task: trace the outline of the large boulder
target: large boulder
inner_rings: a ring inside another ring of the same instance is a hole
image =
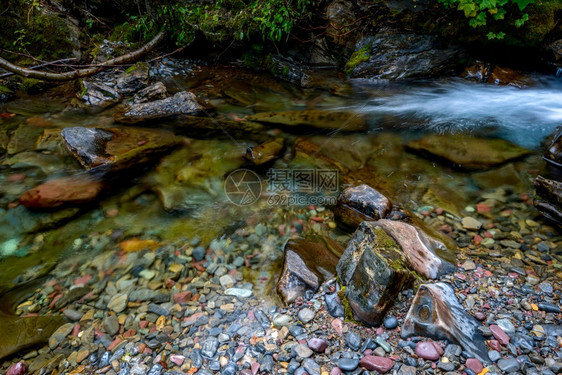
[[[430,279],[437,279],[443,275],[453,272],[456,269],[454,265],[440,258],[435,251],[445,252],[446,248],[445,244],[429,236],[419,228],[403,222],[380,219],[375,224],[383,228],[386,233],[395,240],[402,250],[408,262],[410,268],[414,270],[417,274]]]
[[[475,319],[468,315],[458,300],[451,285],[441,282],[433,284],[425,284],[420,286],[403,323],[401,334],[403,338],[414,336],[421,336],[447,340],[461,345],[465,351],[485,362],[489,361],[484,338],[478,330],[480,323]]]
[[[343,293],[346,301],[350,308],[355,319],[371,326],[376,326],[380,325],[387,311],[396,299],[401,290],[411,286],[415,278],[408,268],[408,260],[394,239],[387,234],[377,223],[367,221],[362,223],[352,237],[337,266],[337,273],[344,288]]]
[[[294,302],[298,297],[304,296],[307,290],[316,292],[323,282],[335,274],[337,265],[340,257],[344,249],[340,244],[327,237],[314,236],[310,238],[303,238],[291,239],[285,244],[284,251],[284,258],[282,272],[277,285],[277,290],[283,301],[287,304]]]
[[[442,48],[434,37],[429,35],[409,34],[391,30],[385,30],[379,34],[359,41],[356,46],[356,50],[346,65],[346,70],[353,78],[402,79],[437,76],[453,70],[459,62],[460,56],[459,50],[454,48]]]
[[[512,160],[518,159],[527,155],[531,152],[510,142],[500,139],[488,139],[475,137],[464,134],[433,134],[414,141],[409,142],[406,147],[411,150],[440,160],[459,168],[470,170],[483,169],[502,164]]]
[[[199,104],[194,94],[186,91],[182,91],[175,94],[174,96],[159,100],[136,104],[132,104],[125,107],[122,111],[115,114],[114,117],[116,121],[127,124],[132,124],[182,115],[193,115],[201,113],[203,106]]]
[[[104,166],[112,171],[121,170],[139,164],[147,162],[169,150],[179,143],[179,139],[172,133],[167,131],[141,128],[96,128],[73,127],[63,129],[61,133],[63,140],[72,154],[84,168],[89,169]]]
[[[149,65],[144,62],[139,62],[127,69],[118,79],[115,88],[116,86],[117,91],[126,96],[131,95],[147,87],[149,76]]]

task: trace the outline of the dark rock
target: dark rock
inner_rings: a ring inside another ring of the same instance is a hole
[[[379,325],[400,291],[410,285],[415,278],[407,268],[407,260],[394,240],[379,226],[372,222],[363,222],[353,235],[337,266],[337,272],[342,284],[345,288],[344,295],[356,319],[370,325]]]
[[[332,317],[336,318],[345,317],[345,310],[337,293],[327,293],[324,298],[325,300],[326,308],[328,312]]]
[[[83,80],[82,83],[82,90],[79,96],[81,100],[83,100],[85,104],[93,107],[106,108],[117,103],[121,100],[121,95],[114,89],[108,86],[98,82]]]
[[[310,358],[308,358],[303,361],[303,366],[309,375],[320,375],[321,373],[321,369],[320,365]]]
[[[453,288],[448,284],[440,282],[433,284],[425,284],[420,286],[406,317],[403,325],[401,334],[404,339],[410,336],[423,336],[438,339],[446,339],[458,344],[470,354],[482,361],[488,361],[487,350],[484,337],[478,332],[479,322],[467,314],[456,298]]]
[[[434,134],[415,141],[410,142],[405,146],[411,150],[439,159],[459,168],[471,170],[488,168],[492,166],[499,165],[512,160],[518,159],[529,154],[530,151],[502,139],[491,139],[479,138],[463,134],[452,134],[444,135]]]
[[[555,166],[560,167],[562,166],[562,128],[558,128],[555,133],[552,141],[546,152],[545,151],[544,159],[548,162]]]
[[[66,145],[75,158],[87,169],[103,166],[107,166],[113,171],[120,170],[149,161],[174,147],[180,140],[172,133],[167,131],[136,128],[107,128],[103,129],[97,128],[72,127],[63,129],[61,133]]]
[[[351,371],[355,370],[358,366],[359,365],[359,361],[358,359],[348,358],[343,358],[338,360],[337,364],[340,369],[344,371]]]
[[[268,124],[280,125],[292,127],[293,126],[308,126],[325,129],[339,129],[347,131],[356,131],[365,130],[367,127],[365,119],[359,114],[354,112],[344,111],[306,110],[300,111],[270,112],[257,113],[246,117],[246,120]]]
[[[285,303],[291,303],[297,298],[305,295],[306,290],[316,291],[322,282],[334,275],[339,258],[343,251],[342,246],[328,237],[323,237],[318,236],[305,239],[302,238],[289,240],[284,247],[284,262],[282,272],[277,285],[277,290]]]
[[[346,66],[346,70],[353,78],[398,79],[404,79],[435,76],[454,69],[459,61],[459,50],[451,48],[438,48],[438,44],[435,38],[429,35],[407,34],[392,30],[384,30],[375,36],[363,39],[356,45],[356,49]]]
[[[544,302],[542,302],[538,304],[538,306],[539,310],[544,311],[548,313],[560,313],[561,310],[560,307],[550,303]]]
[[[385,373],[391,370],[394,366],[394,360],[384,357],[379,356],[365,355],[360,361],[360,365],[364,368],[371,371],[376,371],[380,373]]]
[[[158,364],[156,364],[148,371],[147,375],[161,375],[163,371],[163,369],[162,365]]]
[[[85,174],[76,174],[78,175],[67,177],[57,178],[44,183],[22,194],[19,199],[20,203],[29,208],[52,208],[67,204],[75,205],[87,203],[95,199],[102,190],[103,184],[95,177]]]
[[[138,301],[141,302],[145,302],[150,301],[156,303],[162,303],[170,301],[170,294],[166,292],[155,291],[148,289],[139,289],[131,291],[128,298],[129,302],[134,302]]]
[[[391,207],[390,201],[383,195],[368,185],[365,184],[354,187],[347,188],[339,195],[337,205],[334,209],[334,215],[336,220],[340,223],[352,228],[358,227],[360,223],[366,220],[374,221],[386,217]]]
[[[354,332],[348,332],[345,336],[345,341],[347,346],[353,350],[356,351],[361,347],[361,344],[362,340],[360,336]]]
[[[165,99],[168,95],[166,88],[162,82],[156,82],[156,83],[139,91],[139,92],[135,94],[134,99],[134,104],[144,103],[150,101]]]
[[[545,178],[543,176],[539,176],[534,180],[534,185],[537,195],[534,201],[535,207],[547,218],[554,221],[562,226],[562,182],[557,181]]]
[[[520,365],[516,358],[509,358],[507,359],[500,359],[497,363],[498,367],[503,371],[507,372],[508,373],[516,372],[520,369]]]
[[[146,88],[149,77],[149,67],[147,63],[143,62],[139,62],[134,65],[126,70],[118,79],[115,87],[117,91],[124,95],[130,95],[135,93],[145,88]]]
[[[190,92],[185,91],[176,93],[174,96],[168,98],[144,103],[134,104],[125,107],[123,111],[114,115],[115,120],[122,123],[133,124],[153,120],[160,119],[182,115],[194,115],[201,112],[204,108],[198,103],[194,94]]]
[[[215,355],[219,346],[218,338],[214,337],[210,337],[203,343],[202,347],[201,352],[204,357],[209,358],[213,358]]]
[[[436,279],[445,274],[453,272],[455,269],[454,265],[438,257],[435,251],[446,251],[446,246],[441,242],[430,237],[420,229],[403,222],[382,219],[377,221],[376,225],[382,227],[386,233],[396,241],[402,250],[406,258],[411,269],[415,270],[418,274],[431,279]]]
[[[276,138],[276,139],[266,142],[254,147],[248,147],[245,157],[256,165],[261,165],[278,158],[284,148],[284,138]]]

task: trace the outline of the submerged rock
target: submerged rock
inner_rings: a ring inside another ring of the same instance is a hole
[[[156,83],[139,91],[135,95],[133,101],[134,105],[135,104],[143,103],[151,101],[164,99],[169,95],[166,88],[162,82],[156,82]]]
[[[484,338],[478,330],[480,323],[475,319],[467,314],[463,307],[458,301],[453,288],[447,283],[440,282],[433,284],[425,284],[420,286],[402,326],[402,337],[421,336],[449,340],[460,345],[469,353],[482,361],[489,362]]]
[[[459,64],[460,50],[452,48],[439,48],[437,41],[433,36],[401,33],[391,30],[386,30],[375,36],[366,38],[357,43],[355,52],[346,65],[346,71],[354,78],[403,79],[435,76],[452,70]]]
[[[160,119],[181,115],[193,115],[201,112],[203,108],[198,102],[194,94],[190,92],[185,91],[176,93],[174,96],[168,98],[149,102],[129,105],[125,107],[123,111],[114,115],[115,120],[122,123],[133,124],[151,120]]]
[[[334,216],[337,221],[349,227],[356,228],[365,220],[374,221],[386,217],[391,208],[391,204],[388,198],[365,183],[358,186],[346,188],[339,196],[337,205],[334,209]]]
[[[379,226],[372,222],[363,222],[353,235],[337,266],[337,273],[345,289],[344,294],[353,314],[354,318],[369,325],[377,326],[381,324],[386,312],[391,306],[401,290],[411,285],[414,280],[414,275],[407,269],[407,259],[396,242]]]
[[[436,279],[455,270],[455,266],[439,257],[435,251],[446,251],[446,245],[430,237],[420,229],[403,222],[380,219],[375,224],[383,228],[385,232],[395,240],[402,250],[407,260],[410,267],[420,275],[432,279]]]
[[[546,161],[556,166],[561,167],[562,165],[562,129],[559,129],[555,134],[552,142],[545,154],[544,157]]]
[[[206,117],[201,117],[185,115],[180,115],[173,123],[174,131],[180,134],[189,136],[195,138],[207,138],[211,137],[220,138],[228,138],[232,137],[242,139],[253,139],[260,140],[264,138],[266,127],[260,123],[248,121],[236,121]]]
[[[491,139],[479,138],[461,134],[454,134],[442,135],[434,134],[415,141],[409,142],[406,147],[414,151],[434,157],[449,163],[456,167],[470,170],[487,168],[507,162],[527,155],[531,152],[510,142],[500,139]]]
[[[51,208],[60,206],[64,204],[81,204],[89,202],[96,198],[102,190],[103,184],[98,180],[87,174],[80,174],[74,176],[58,178],[46,182],[24,193],[19,199],[20,203],[29,208]]]
[[[562,226],[562,182],[548,179],[541,176],[539,176],[535,179],[534,184],[537,195],[534,201],[535,206],[544,216]]]
[[[306,110],[300,111],[270,112],[259,113],[245,117],[247,120],[270,124],[289,126],[308,126],[326,129],[338,129],[346,131],[356,131],[365,130],[367,127],[365,119],[358,113],[347,111]]]
[[[290,240],[285,244],[284,251],[284,259],[282,271],[277,286],[277,290],[285,303],[288,304],[295,301],[299,296],[304,296],[307,290],[311,290],[315,293],[321,284],[330,277],[334,275],[336,271],[336,266],[344,249],[340,244],[327,237],[314,236],[310,238],[299,238]]]
[[[180,141],[173,133],[161,130],[134,128],[94,128],[73,127],[64,129],[61,133],[66,145],[75,158],[81,163],[84,168],[89,169],[101,166],[108,166],[113,171],[120,170],[149,161],[174,147]]]
[[[276,138],[276,139],[263,143],[257,146],[252,147],[248,147],[245,157],[256,165],[261,165],[273,160],[279,157],[281,153],[284,148],[284,138]]]

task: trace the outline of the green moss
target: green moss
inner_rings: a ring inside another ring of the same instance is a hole
[[[8,88],[4,86],[0,85],[0,93],[9,94],[13,93],[11,92],[13,91]]]
[[[357,66],[362,63],[369,60],[371,53],[371,45],[369,44],[354,52],[349,59],[344,68],[344,72],[349,76]]]

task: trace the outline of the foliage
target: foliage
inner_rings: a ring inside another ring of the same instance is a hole
[[[179,45],[184,45],[192,41],[197,32],[201,32],[215,40],[222,40],[227,38],[239,40],[249,39],[259,32],[263,40],[280,41],[289,36],[296,23],[307,15],[307,10],[312,0],[221,0],[216,3],[207,3],[203,1],[189,2],[163,2],[155,6],[149,11],[140,15],[130,15],[130,22],[146,39],[165,26],[172,39]]]
[[[469,25],[474,28],[486,26],[490,20],[495,21],[506,21],[513,24],[517,28],[521,27],[529,18],[528,13],[522,13],[529,5],[535,3],[535,0],[437,0],[441,3],[448,7],[454,7],[463,12],[465,16],[469,21]],[[488,39],[504,39],[505,33],[501,31],[497,32],[490,31],[487,35]],[[506,18],[509,13],[509,19]]]

